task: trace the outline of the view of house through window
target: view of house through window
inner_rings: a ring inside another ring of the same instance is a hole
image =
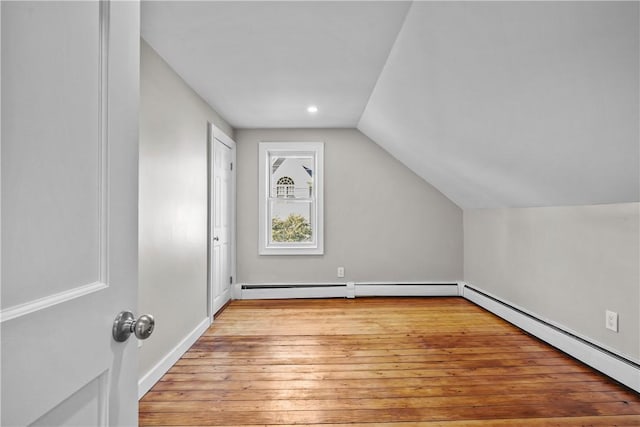
[[[294,191],[295,187],[295,183],[292,178],[285,176],[278,179],[276,187],[276,193],[277,197],[295,197]]]
[[[314,143],[261,143],[261,164],[264,169],[261,174],[262,188],[269,186],[260,202],[265,204],[261,220],[261,236],[264,240],[264,247],[261,247],[261,253],[269,254],[273,248],[277,253],[317,253],[318,249],[322,251],[321,236],[322,225],[318,220],[321,206],[320,195],[317,184],[322,157],[322,144]]]
[[[311,212],[313,205],[313,178],[314,158],[307,156],[286,156],[272,155],[270,159],[272,188],[270,200],[271,210],[271,242],[312,242]]]

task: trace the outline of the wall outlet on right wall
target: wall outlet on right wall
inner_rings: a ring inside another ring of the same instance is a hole
[[[608,310],[606,310],[605,315],[605,324],[606,328],[615,332],[618,332],[618,313]]]

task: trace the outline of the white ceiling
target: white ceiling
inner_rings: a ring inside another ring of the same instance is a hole
[[[236,128],[286,127],[356,127],[463,208],[481,208],[591,204],[640,201],[639,84],[639,2],[452,2],[268,2],[142,2],[142,35],[207,102]],[[308,104],[317,104],[321,111],[313,117],[304,110]]]
[[[322,127],[356,127],[408,10],[410,2],[267,1],[250,2],[196,1],[142,1],[142,36],[174,69],[178,74],[235,128]],[[306,110],[309,105],[316,105],[320,111],[312,116]]]

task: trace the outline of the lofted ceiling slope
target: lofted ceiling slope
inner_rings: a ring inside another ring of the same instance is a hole
[[[142,35],[196,91],[236,128],[317,127],[356,127],[463,208],[485,208],[591,204],[640,201],[639,84],[639,2],[380,2],[376,1],[224,2],[142,2]],[[315,103],[321,111],[310,116],[304,108]]]
[[[411,9],[359,124],[358,128],[463,208],[484,208],[592,204],[639,201],[640,192],[639,103],[639,58],[638,3],[573,2],[415,2]]]

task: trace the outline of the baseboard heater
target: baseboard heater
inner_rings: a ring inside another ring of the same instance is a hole
[[[453,283],[359,282],[311,284],[250,284],[236,285],[236,298],[241,299],[331,298],[345,298],[385,296],[460,296],[477,305],[493,313],[514,325],[636,391],[640,393],[640,363],[624,357],[574,333],[560,325],[556,325],[486,292],[471,286],[465,282]]]
[[[365,297],[372,296],[459,296],[459,287],[458,283],[391,283],[379,283],[375,282],[367,283],[355,283],[355,296]]]
[[[300,298],[334,298],[347,297],[347,283],[342,284],[247,284],[241,285],[241,299],[277,299]]]
[[[479,306],[493,313],[512,324],[597,370],[640,393],[640,363],[624,357],[565,328],[540,318],[516,306],[501,300],[479,289],[463,284],[461,288],[461,296]]]
[[[453,283],[375,282],[348,282],[346,283],[306,284],[276,283],[270,284],[243,284],[239,286],[239,299],[274,299],[297,298],[348,298],[382,296],[459,296],[459,283]]]

